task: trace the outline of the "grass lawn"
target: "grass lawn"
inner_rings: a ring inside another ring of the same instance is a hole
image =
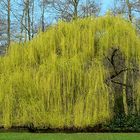
[[[100,134],[96,133],[90,134],[92,133],[84,134],[86,133],[79,134],[81,133],[75,134],[58,134],[60,133],[52,134],[39,134],[23,133],[0,133],[0,140],[140,140],[140,134],[117,134],[119,133],[115,134]]]

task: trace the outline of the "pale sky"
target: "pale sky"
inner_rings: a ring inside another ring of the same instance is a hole
[[[111,5],[113,5],[113,0],[101,0],[102,4],[102,8],[101,13],[104,14],[105,14],[107,10],[111,8]]]

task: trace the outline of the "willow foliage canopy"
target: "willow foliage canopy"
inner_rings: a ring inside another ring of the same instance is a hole
[[[56,128],[71,127],[82,128],[90,126],[94,126],[100,123],[104,123],[111,120],[116,115],[128,115],[132,113],[139,115],[140,111],[140,90],[139,69],[140,63],[139,59],[140,55],[140,40],[135,30],[129,22],[119,17],[106,16],[93,19],[80,19],[69,23],[61,22],[48,29],[45,33],[41,33],[34,39],[30,42],[23,44],[13,44],[6,55],[0,58],[0,125],[5,127],[18,126],[24,126],[31,123],[37,127],[47,127]]]

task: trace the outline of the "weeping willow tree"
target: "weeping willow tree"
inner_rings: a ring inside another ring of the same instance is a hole
[[[115,115],[122,114],[127,115],[132,112],[139,114],[140,112],[140,96],[139,87],[140,81],[138,80],[139,72],[140,41],[134,29],[131,24],[119,17],[106,16],[94,19],[80,19],[69,23],[61,22],[51,27],[44,33],[40,33],[36,38],[29,42],[24,44],[12,44],[6,56],[0,58],[0,125],[6,128],[13,126],[25,126],[32,123],[35,127],[43,128],[45,127],[54,128],[69,128],[74,127],[78,128],[93,127],[98,124],[110,121]]]

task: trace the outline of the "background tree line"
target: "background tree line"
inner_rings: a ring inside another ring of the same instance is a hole
[[[5,45],[5,44],[9,46],[11,41],[25,42],[32,39],[39,30],[41,30],[44,32],[46,28],[52,24],[56,23],[59,20],[69,21],[73,20],[77,18],[82,18],[92,16],[99,16],[106,13],[101,13],[102,3],[102,1],[92,0],[38,0],[5,0],[0,0],[0,43],[1,45]],[[120,14],[124,16],[129,20],[136,25],[138,30],[140,30],[140,20],[139,16],[140,10],[140,0],[113,0],[112,6],[109,10],[115,15],[116,15]]]
[[[42,30],[44,32],[45,28],[51,24],[55,23],[59,20],[61,19],[62,20],[69,21],[77,18],[80,17],[94,16],[99,14],[100,8],[100,3],[98,3],[92,0],[93,1],[89,0],[84,1],[80,0],[59,0],[61,1],[55,0],[38,0],[40,1],[34,0],[17,0],[19,1],[11,0],[1,0],[0,3],[0,30],[1,44],[5,43],[9,46],[11,41],[26,42],[27,40],[31,40],[37,32],[38,30]]]

